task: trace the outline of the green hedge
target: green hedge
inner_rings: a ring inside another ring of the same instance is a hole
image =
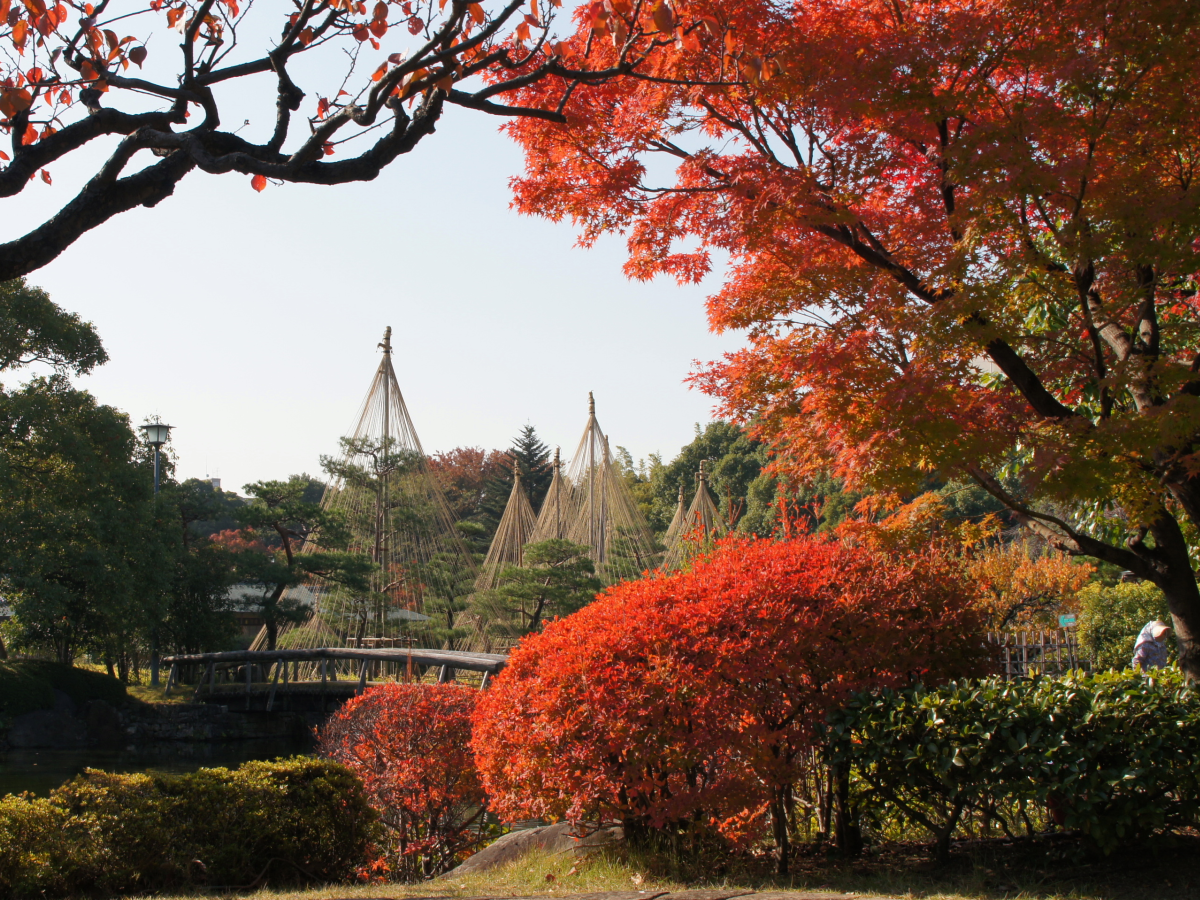
[[[360,781],[346,768],[330,761],[300,758],[248,763],[235,770],[215,768],[184,775],[144,774],[120,775],[91,770],[43,798],[7,796],[0,801],[0,896],[13,898],[159,891],[198,886],[246,887],[262,877],[268,884],[343,881],[363,865],[375,834],[376,816],[366,803]]]
[[[861,810],[870,821],[899,820],[924,830],[935,840],[941,857],[966,817],[997,823],[1010,834],[1034,818],[1049,818],[1089,836],[1100,850],[1109,853],[1123,840],[1196,823],[1200,805],[1200,697],[1172,670],[1152,679],[1130,672],[1006,683],[997,679],[949,684],[933,691],[919,687],[856,698],[830,719],[831,763],[858,777]]]
[[[54,704],[53,689],[62,690],[79,706],[97,698],[117,706],[128,699],[126,688],[118,680],[103,673],[78,668],[47,660],[15,660],[0,663],[0,717],[11,717],[41,709],[51,708]]]

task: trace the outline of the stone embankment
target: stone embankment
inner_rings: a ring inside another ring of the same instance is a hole
[[[54,690],[54,708],[38,710],[15,717],[7,723],[0,723],[0,749],[126,748],[169,743],[224,743],[240,741],[298,738],[307,733],[308,724],[302,714],[241,712],[219,705],[152,704],[136,702],[114,706],[101,699],[77,705],[65,692]]]

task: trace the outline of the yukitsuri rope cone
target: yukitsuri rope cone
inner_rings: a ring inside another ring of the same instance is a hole
[[[708,489],[705,462],[701,460],[697,478],[697,490],[691,504],[681,516],[684,488],[680,487],[680,505],[665,538],[667,550],[662,567],[662,571],[670,571],[680,567],[697,552],[728,531],[728,524],[721,514]],[[677,528],[676,519],[680,522]]]
[[[661,558],[650,531],[612,457],[608,441],[596,419],[594,397],[589,392],[589,417],[577,450],[563,476],[557,459],[554,480],[543,504],[531,543],[559,537],[588,547],[599,579],[606,584],[639,577],[643,572],[656,566]]]
[[[681,482],[678,492],[678,499],[676,509],[672,519],[663,537],[663,543],[669,553],[674,545],[684,524],[687,512],[687,505],[685,501],[685,489]]]
[[[522,566],[525,545],[531,541],[537,521],[523,484],[518,461],[514,460],[514,481],[512,489],[475,586],[478,592],[496,587],[499,582],[501,573],[506,566]]]
[[[383,355],[349,437],[343,440],[342,455],[337,465],[344,475],[327,485],[321,506],[344,514],[352,534],[351,551],[367,553],[381,567],[367,596],[354,596],[343,588],[316,580],[308,586],[315,596],[312,614],[306,623],[282,634],[279,643],[285,647],[354,647],[429,646],[445,642],[431,631],[435,623],[446,629],[455,623],[454,605],[460,606],[473,589],[479,572],[454,525],[452,515],[414,429],[392,366],[391,327],[380,345]],[[319,550],[319,537],[308,550]]]
[[[556,447],[554,456],[552,480],[542,504],[533,535],[529,542],[566,538],[569,524],[568,516],[571,510],[571,488],[563,475],[560,448]]]
[[[536,541],[565,536],[570,490],[562,477],[560,455],[557,447],[554,458],[552,481],[542,505],[542,514],[548,534],[544,537],[538,537],[543,520],[535,515],[522,485],[518,465],[514,464],[515,483],[477,581],[474,609],[465,616],[463,622],[472,630],[466,649],[481,652],[508,652],[517,642],[516,638],[492,633],[491,624],[506,615],[495,607],[495,596],[487,592],[500,584],[500,574],[506,565],[523,566],[525,545]],[[527,510],[529,519],[524,519]]]

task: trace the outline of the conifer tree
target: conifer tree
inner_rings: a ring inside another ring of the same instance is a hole
[[[486,484],[482,516],[490,538],[497,527],[512,489],[513,482],[512,461],[517,463],[533,509],[538,510],[549,489],[553,474],[549,447],[541,441],[532,425],[526,425],[513,441],[510,449],[505,452],[510,464],[499,468]]]
[[[489,623],[490,630],[499,637],[517,638],[539,630],[549,618],[569,615],[590,603],[601,589],[602,583],[596,576],[588,548],[559,538],[525,545],[523,566],[507,566],[501,574],[499,586],[474,597],[474,606]]]

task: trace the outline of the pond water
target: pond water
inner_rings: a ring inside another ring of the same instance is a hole
[[[88,768],[124,773],[150,771],[185,773],[204,767],[233,767],[243,762],[309,753],[313,746],[308,738],[286,738],[208,744],[172,742],[151,744],[141,748],[124,750],[78,749],[36,749],[0,751],[0,796],[11,793],[31,792],[43,796]]]

